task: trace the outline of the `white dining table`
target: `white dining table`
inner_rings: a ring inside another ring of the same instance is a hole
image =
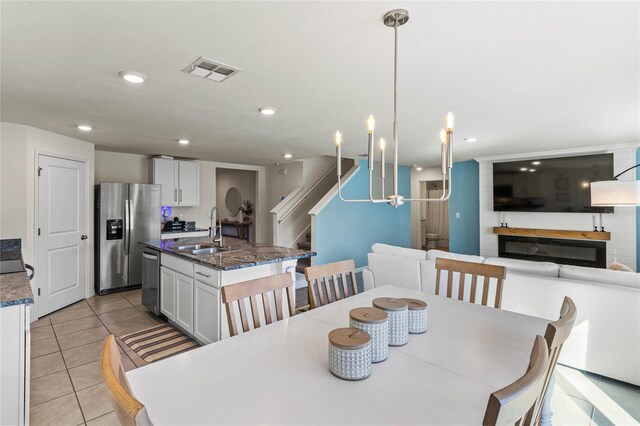
[[[395,286],[383,286],[305,313],[128,372],[127,376],[133,393],[147,408],[151,421],[156,425],[280,425],[446,425],[477,425],[482,422],[488,399],[492,392],[513,382],[525,372],[535,335],[544,334],[548,320],[446,298]],[[415,298],[428,302],[428,332],[410,336],[408,345],[390,348],[388,360],[373,365],[371,376],[363,381],[346,381],[333,376],[328,370],[328,333],[335,328],[348,326],[350,309],[369,305],[377,297]]]

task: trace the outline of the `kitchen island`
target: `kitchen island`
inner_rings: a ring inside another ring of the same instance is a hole
[[[256,244],[234,238],[224,238],[224,245],[221,249],[207,237],[167,240],[153,240],[139,243],[145,247],[145,251],[159,252],[160,264],[160,311],[173,325],[203,344],[212,343],[229,336],[226,314],[222,306],[221,287],[248,280],[289,272],[293,283],[295,279],[296,260],[316,256],[315,252],[263,244]]]

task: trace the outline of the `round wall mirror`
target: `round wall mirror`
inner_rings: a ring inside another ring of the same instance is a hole
[[[239,212],[242,205],[242,197],[240,192],[237,187],[232,187],[227,191],[225,201],[227,210],[230,216],[236,216]]]

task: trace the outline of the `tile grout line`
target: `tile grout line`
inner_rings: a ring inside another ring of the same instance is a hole
[[[83,409],[78,396],[78,391],[70,375],[70,370],[65,359],[63,355],[63,351],[60,345],[58,338],[59,337],[55,329],[54,324],[49,317],[49,324],[47,324],[51,327],[58,349],[59,349],[58,353],[62,359],[63,364],[71,385],[72,391],[75,397],[83,420],[82,424],[86,425],[88,421],[91,421],[103,416],[111,413],[113,410],[91,419],[87,420],[86,416]],[[85,301],[88,299],[83,299],[83,300],[93,313],[96,317],[102,326],[110,333],[110,330],[100,317],[92,305]],[[71,394],[70,393],[45,401],[28,408],[31,409],[35,407],[40,405]],[[137,309],[137,307],[129,300],[125,297],[119,294],[121,300],[125,300],[130,306]],[[89,317],[80,317],[82,318],[71,319],[67,321],[62,321],[58,324],[61,324],[65,322],[81,320]],[[55,374],[62,372],[60,371],[52,373],[41,376],[35,379],[37,379]],[[92,361],[73,367],[76,368],[90,363],[94,361]],[[96,343],[94,342],[90,342],[86,344]],[[41,355],[41,356],[51,355],[50,354]],[[77,347],[85,346],[86,345],[81,345]],[[32,359],[40,358],[41,357],[36,357]],[[125,353],[124,355],[130,358]],[[83,331],[82,329],[77,331]],[[68,348],[71,349],[76,349],[74,348]],[[130,360],[132,363],[134,362]]]

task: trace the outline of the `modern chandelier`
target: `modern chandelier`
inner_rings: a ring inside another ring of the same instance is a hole
[[[367,154],[369,175],[369,199],[346,199],[342,196],[341,169],[341,155],[342,135],[338,130],[333,137],[336,148],[338,187],[338,193],[341,200],[347,202],[360,202],[387,203],[396,208],[402,205],[407,201],[415,202],[436,201],[447,201],[451,194],[451,179],[452,157],[453,153],[452,144],[454,117],[451,111],[446,115],[445,128],[440,131],[441,155],[441,170],[443,186],[443,196],[436,198],[406,198],[398,193],[398,149],[397,126],[397,70],[398,48],[398,28],[406,23],[409,18],[408,11],[403,9],[395,9],[385,14],[383,18],[383,24],[394,29],[394,69],[393,92],[393,194],[385,196],[384,184],[385,176],[385,156],[386,144],[382,137],[379,142],[381,169],[381,198],[374,198],[373,191],[374,136],[375,120],[371,114],[367,120],[368,148]]]

